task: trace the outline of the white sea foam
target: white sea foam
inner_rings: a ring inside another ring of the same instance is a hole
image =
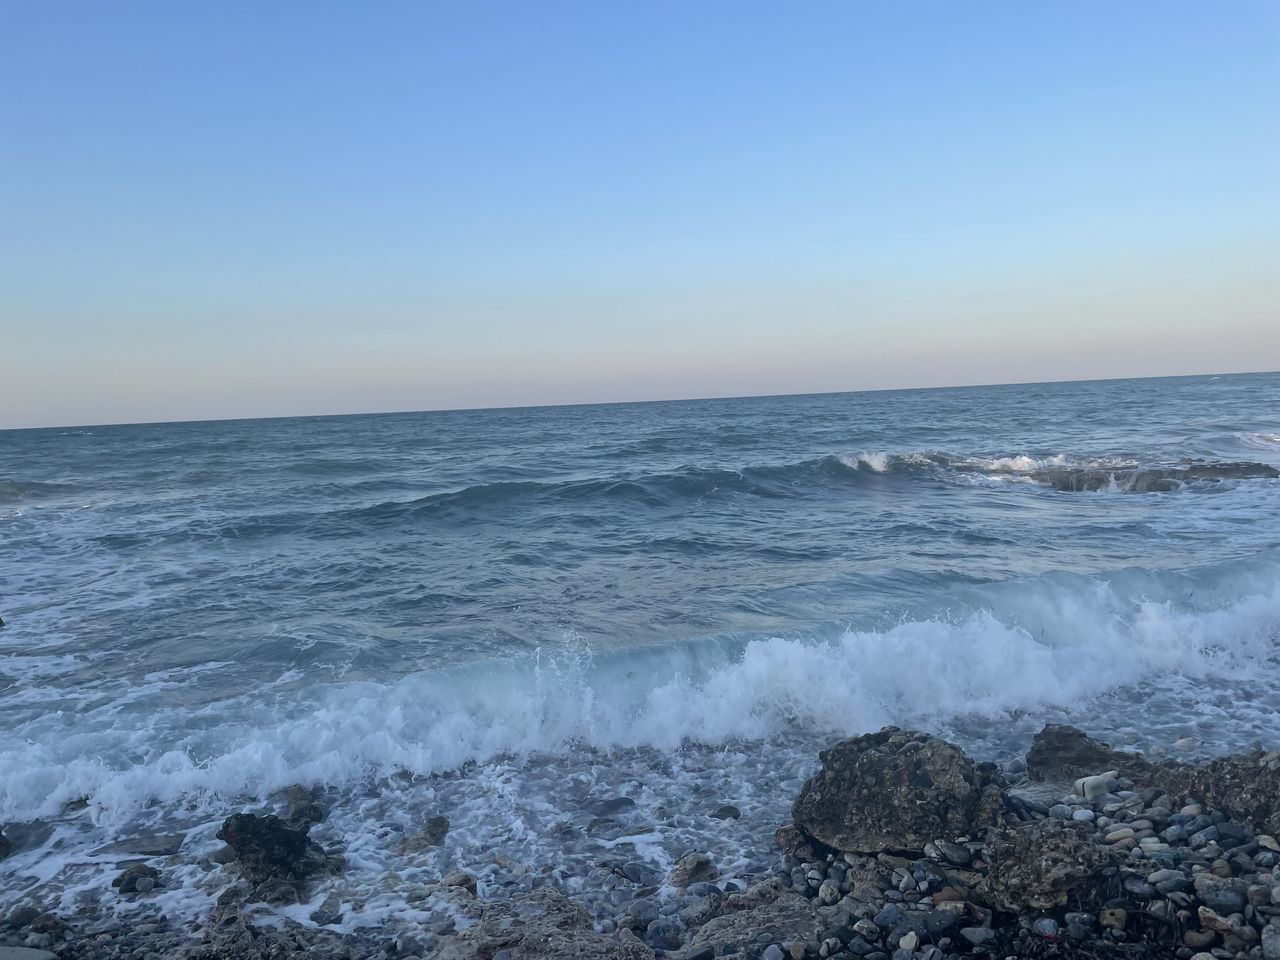
[[[838,457],[840,461],[852,469],[856,470],[864,468],[876,473],[886,473],[890,470],[891,455],[884,452],[864,452],[852,455]]]
[[[1239,571],[1213,582],[1142,573],[1107,580],[1059,575],[993,587],[955,616],[906,621],[882,630],[853,630],[821,640],[766,638],[742,645],[704,641],[598,654],[558,653],[510,662],[462,665],[385,682],[343,682],[313,687],[305,702],[251,694],[197,709],[171,707],[151,716],[128,709],[138,690],[86,717],[46,715],[0,735],[0,820],[53,815],[71,800],[88,796],[94,817],[103,822],[123,821],[151,800],[213,802],[239,796],[261,796],[295,781],[341,784],[403,770],[424,775],[507,754],[649,746],[671,751],[687,739],[710,743],[766,737],[792,731],[853,735],[892,722],[933,726],[961,714],[987,715],[1078,703],[1114,687],[1166,676],[1276,681],[1280,601],[1274,561],[1259,562],[1252,576]],[[151,678],[166,689],[175,681],[168,674]],[[157,731],[184,731],[164,743]]]

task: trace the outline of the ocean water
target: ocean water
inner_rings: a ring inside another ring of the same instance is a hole
[[[0,865],[0,906],[26,898],[71,909],[139,910],[100,889],[115,860],[103,844],[160,829],[189,832],[163,907],[198,912],[227,879],[196,864],[227,812],[260,808],[291,782],[322,785],[333,813],[316,838],[347,850],[349,873],[316,891],[350,899],[349,926],[422,921],[401,887],[458,865],[477,871],[492,892],[505,883],[495,857],[548,866],[572,893],[611,855],[664,865],[694,846],[712,851],[728,874],[767,870],[768,839],[826,742],[892,723],[946,734],[986,759],[1016,758],[1045,720],[1068,720],[1115,741],[1195,759],[1280,738],[1280,373],[636,404],[55,429],[0,432],[0,803],[22,849]],[[403,840],[434,812],[449,815],[454,828],[444,848],[405,854]],[[638,802],[616,825],[594,823],[593,804],[620,795]],[[724,823],[707,814],[727,802],[744,816]]]

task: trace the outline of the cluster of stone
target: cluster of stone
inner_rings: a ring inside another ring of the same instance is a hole
[[[795,824],[778,832],[786,853],[778,872],[783,885],[822,904],[847,911],[852,923],[837,933],[840,946],[805,943],[794,955],[904,960],[943,960],[968,956],[1166,956],[1192,960],[1278,960],[1280,949],[1280,845],[1268,829],[1276,817],[1280,755],[1260,752],[1207,765],[1152,764],[1136,754],[1121,753],[1071,728],[1049,727],[1037,737],[1019,780],[1010,784],[937,738],[892,728],[841,743],[823,754],[823,770],[808,783],[794,806]],[[1213,778],[1215,772],[1235,786],[1227,795]],[[1205,797],[1219,797],[1232,807],[1210,806]],[[893,831],[896,810],[904,829]]]
[[[300,922],[296,904],[317,899],[315,880],[344,867],[340,848],[325,851],[308,832],[326,814],[309,790],[289,789],[281,815],[234,814],[217,834],[227,845],[209,864],[232,880],[202,928],[183,928],[160,917],[140,923],[106,917],[91,930],[24,906],[10,914],[0,932],[0,960],[292,960],[308,956],[331,960],[657,960],[960,960],[1019,957],[1076,959],[1166,957],[1182,960],[1280,960],[1280,845],[1275,838],[1280,797],[1280,754],[1257,751],[1199,766],[1154,762],[1112,748],[1072,728],[1050,726],[1038,735],[1025,761],[1002,771],[938,737],[892,728],[837,743],[821,754],[821,768],[794,799],[791,823],[779,828],[773,871],[726,878],[706,853],[688,852],[668,871],[640,859],[603,863],[577,886],[557,883],[556,872],[506,864],[520,883],[500,899],[465,871],[399,886],[407,904],[429,918],[414,930],[343,929],[348,907],[332,896]],[[174,838],[152,837],[112,883],[119,897],[161,899],[167,886],[163,859]],[[412,851],[446,843],[450,822],[437,814],[403,844]],[[617,797],[597,804],[602,817],[634,803]],[[271,924],[259,922],[263,902],[279,910]]]

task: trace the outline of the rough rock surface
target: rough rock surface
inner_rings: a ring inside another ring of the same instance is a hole
[[[1035,737],[1026,759],[1028,775],[1034,780],[1071,780],[1112,770],[1140,784],[1159,788],[1171,794],[1190,798],[1223,810],[1258,830],[1280,834],[1280,752],[1255,751],[1246,754],[1223,757],[1202,765],[1188,764],[1170,760],[1152,763],[1139,754],[1117,750],[1071,726],[1049,724]]]
[[[703,853],[687,853],[678,860],[668,878],[668,883],[672,886],[678,888],[685,888],[693,883],[711,881],[716,879],[719,872],[710,857]]]
[[[287,805],[287,820],[294,822],[321,822],[325,817],[325,810],[316,803],[313,793],[301,784],[294,784],[285,791],[285,801]]]
[[[275,879],[290,881],[302,880],[324,869],[325,861],[323,850],[308,837],[310,822],[292,826],[272,815],[235,814],[227,818],[216,835],[234,850],[240,870],[252,884]]]
[[[822,770],[805,784],[793,807],[793,820],[804,833],[828,846],[844,852],[919,851],[933,838],[972,835],[1007,822],[1004,797],[1005,782],[993,765],[975,763],[960,748],[932,736],[890,727],[875,733],[843,741],[821,753]]]
[[[1169,761],[1156,765],[1150,779],[1152,784],[1171,793],[1189,797],[1221,810],[1257,829],[1272,834],[1280,833],[1280,751],[1258,751],[1246,754],[1221,757],[1203,766],[1173,763]]]
[[[749,909],[726,913],[705,923],[692,938],[691,945],[696,948],[712,948],[717,957],[736,957],[751,945],[758,945],[762,937],[769,941],[814,942],[822,940],[824,926],[816,903],[788,891],[771,900]]]
[[[1097,893],[1099,875],[1115,862],[1115,851],[1091,841],[1087,825],[1057,820],[1044,820],[993,832],[987,837],[986,852],[990,867],[981,891],[996,909],[1010,912],[1041,911],[1065,905],[1070,897],[1075,905],[1087,902]]]
[[[584,960],[639,960],[644,957],[653,957],[653,952],[635,940],[620,944],[594,931],[590,913],[550,886],[542,886],[526,897],[495,903],[485,909],[478,924],[462,937],[474,950],[474,956],[488,958],[500,951],[506,951],[511,960],[548,960],[552,958],[575,957]]]
[[[1034,781],[1057,781],[1072,782],[1079,778],[1107,771],[1115,771],[1134,780],[1143,780],[1149,776],[1153,765],[1140,754],[1116,750],[1104,742],[1094,739],[1075,727],[1057,724],[1047,724],[1036,735],[1026,756],[1027,775]]]

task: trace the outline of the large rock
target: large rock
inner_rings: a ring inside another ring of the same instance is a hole
[[[761,935],[767,933],[768,939],[778,942],[814,943],[823,941],[827,927],[817,903],[787,891],[773,899],[748,909],[726,913],[703,924],[692,938],[691,948],[712,948],[716,957],[737,957],[750,948],[758,949]],[[760,956],[752,951],[751,956]]]
[[[13,851],[13,844],[0,832],[0,860],[2,860],[9,856]]]
[[[1099,877],[1113,868],[1118,854],[1114,849],[1096,843],[1091,839],[1088,825],[1050,819],[989,832],[984,853],[989,863],[988,875],[981,887],[981,892],[995,909],[1017,913],[1046,911],[1066,904],[1070,900],[1079,909],[1092,901],[1104,886]]]
[[[310,822],[290,825],[273,815],[236,814],[227,818],[216,835],[230,846],[236,855],[236,861],[245,878],[255,885],[270,880],[300,881],[325,869],[326,863],[323,850],[309,838]]]
[[[1079,729],[1068,725],[1047,724],[1034,738],[1026,757],[1027,773],[1031,780],[1071,782],[1083,777],[1113,771],[1135,780],[1143,780],[1150,776],[1153,765],[1140,754],[1116,750],[1106,743],[1092,738]]]
[[[879,732],[843,741],[821,753],[822,770],[807,782],[793,805],[793,821],[805,834],[830,847],[846,852],[921,851],[928,841],[976,834],[1009,821],[1004,799],[1005,783],[993,764],[975,763],[960,748],[924,733],[906,732],[890,726]]]
[[[1116,750],[1073,727],[1061,725],[1047,725],[1035,738],[1027,755],[1028,774],[1032,779],[1065,781],[1113,770],[1141,785],[1156,787],[1178,797],[1191,798],[1221,810],[1256,829],[1268,833],[1280,833],[1280,751],[1254,751],[1248,754],[1222,757],[1203,765],[1188,764],[1170,760],[1152,763],[1139,754]]]
[[[1151,785],[1159,787],[1174,795],[1189,797],[1221,810],[1259,831],[1271,834],[1280,833],[1280,752],[1258,750],[1248,754],[1222,757],[1202,766],[1176,763],[1169,761],[1156,765],[1150,778]]]

